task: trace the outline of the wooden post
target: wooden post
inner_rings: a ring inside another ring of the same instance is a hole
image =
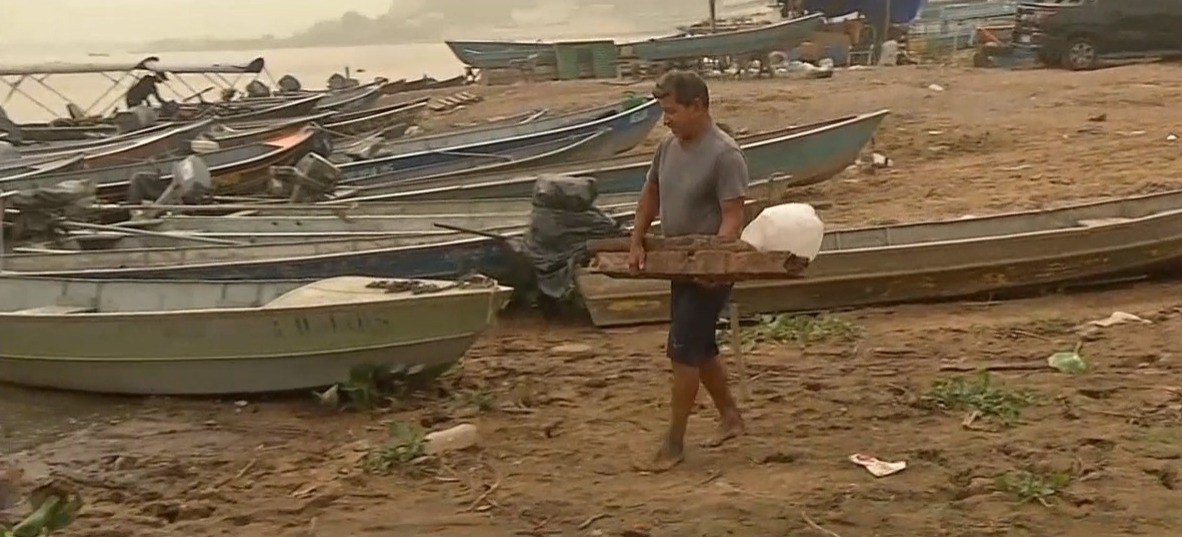
[[[5,205],[5,200],[6,194],[2,191],[0,191],[0,273],[4,272],[5,247],[4,236]]]
[[[716,0],[709,0],[709,17],[711,35],[717,33],[717,17]]]
[[[891,0],[885,0],[885,7],[882,31],[878,40],[878,54],[877,63],[881,63],[882,59],[883,45],[889,38],[889,30],[891,26]]]
[[[744,402],[750,399],[750,393],[748,387],[748,376],[745,359],[742,347],[742,342],[740,328],[739,305],[732,300],[729,307],[730,334],[731,338],[730,344],[735,361],[736,368],[739,376],[739,399]]]

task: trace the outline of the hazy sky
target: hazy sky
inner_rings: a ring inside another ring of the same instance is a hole
[[[300,30],[317,21],[337,18],[349,9],[370,16],[386,12],[390,8],[391,0],[0,0],[0,45],[62,42],[85,43],[108,42],[137,42],[166,38],[216,37],[221,38],[258,37],[265,34],[284,35]],[[409,6],[420,6],[423,0],[399,0]]]

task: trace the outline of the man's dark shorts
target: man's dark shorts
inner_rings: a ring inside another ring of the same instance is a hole
[[[675,281],[671,283],[670,315],[671,319],[667,344],[667,355],[671,360],[686,365],[697,367],[704,365],[716,358],[719,352],[715,334],[717,322],[722,311],[730,297],[732,285],[708,286],[693,282]]]

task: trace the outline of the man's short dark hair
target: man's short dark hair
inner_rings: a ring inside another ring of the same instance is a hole
[[[673,70],[665,73],[658,79],[652,94],[656,99],[662,99],[671,96],[675,102],[683,106],[691,106],[696,102],[704,108],[709,108],[710,100],[708,87],[705,81],[695,72],[680,70]]]

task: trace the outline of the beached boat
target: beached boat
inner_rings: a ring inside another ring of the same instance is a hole
[[[862,150],[872,138],[888,111],[882,111],[834,119],[740,139],[752,178],[766,177],[777,173],[790,175],[793,186],[802,186],[827,180],[854,163]],[[530,170],[531,176],[503,174],[480,175],[454,179],[444,177],[431,180],[417,180],[408,185],[395,184],[373,189],[353,199],[357,201],[390,201],[527,197],[531,195],[537,174],[557,174],[591,176],[597,178],[597,188],[600,193],[640,192],[653,156],[625,156],[605,162],[580,163]]]
[[[457,215],[480,214],[506,214],[530,212],[533,200],[520,198],[488,198],[490,199],[354,203],[347,199],[326,203],[296,204],[280,199],[272,199],[249,203],[226,203],[198,205],[151,206],[180,215],[198,215],[234,218],[241,217],[289,216],[331,216],[347,219],[357,216],[383,216],[420,215],[442,218],[441,222],[450,222],[449,217]],[[638,196],[631,193],[598,195],[596,202],[600,207],[635,202]],[[95,209],[105,212],[126,211],[127,205],[97,205]]]
[[[817,32],[824,21],[824,16],[818,12],[806,16],[757,27],[728,32],[680,37],[668,37],[628,43],[619,46],[621,57],[635,57],[648,61],[664,61],[712,57],[735,56],[757,53],[765,53],[777,50],[791,50]]]
[[[80,151],[92,150],[120,144],[130,143],[175,127],[180,124],[171,122],[161,122],[138,130],[113,136],[82,140],[32,144],[19,147],[19,153],[24,157]]]
[[[296,204],[274,199],[261,203],[138,207],[170,211],[154,219],[129,221],[127,205],[102,205],[103,222],[122,222],[118,226],[165,233],[152,235],[128,233],[112,228],[100,231],[79,232],[51,242],[16,248],[23,253],[51,250],[67,253],[91,250],[173,247],[229,241],[245,244],[360,238],[408,238],[433,237],[442,242],[471,235],[433,225],[438,223],[470,230],[493,231],[510,235],[522,228],[511,224],[517,218],[520,225],[533,209],[532,201],[523,199],[485,199],[448,202],[399,202]],[[596,199],[599,207],[614,214],[631,210],[637,200],[633,194],[608,194]],[[419,244],[417,240],[388,246]]]
[[[22,160],[17,163],[0,163],[7,166],[0,167],[0,191],[7,190],[17,190],[14,185],[24,184],[25,181],[39,177],[59,173],[64,173],[83,169],[83,155],[79,154],[71,156],[46,159],[39,159],[35,161]]]
[[[205,120],[188,123],[168,123],[164,129],[152,129],[151,134],[110,140],[101,144],[62,144],[64,147],[57,151],[44,151],[28,154],[22,150],[22,159],[52,159],[68,157],[77,154],[84,154],[83,166],[88,169],[97,169],[134,163],[171,154],[188,153],[190,142],[210,128],[211,120]]]
[[[368,189],[381,190],[396,185],[400,188],[412,188],[408,185],[432,183],[439,180],[458,181],[471,176],[480,176],[495,173],[526,173],[533,169],[570,162],[600,159],[612,156],[614,147],[613,132],[609,127],[595,132],[574,134],[566,137],[545,141],[500,152],[483,152],[478,149],[457,153],[453,160],[416,167],[408,167],[365,178],[363,182],[348,183],[352,195],[364,195]]]
[[[514,62],[534,57],[537,65],[556,65],[557,57],[552,43],[544,42],[480,41],[464,41],[444,40],[447,46],[460,62],[472,67],[483,69],[509,68]]]
[[[59,142],[100,139],[108,138],[118,134],[118,129],[114,124],[102,123],[83,125],[77,125],[41,123],[27,123],[18,125],[21,133],[21,137],[24,142]]]
[[[387,368],[406,374],[437,375],[456,363],[491,322],[511,291],[488,279],[463,282],[407,281],[391,285],[369,277],[345,276],[320,281],[182,282],[59,280],[0,277],[0,381],[27,386],[105,393],[171,395],[206,395],[286,391],[319,387],[350,380],[350,370],[359,367]]]
[[[196,244],[227,244],[252,245],[350,239],[405,239],[400,245],[428,244],[463,237],[463,233],[435,227],[434,223],[444,223],[489,233],[516,233],[528,223],[529,212],[519,213],[457,215],[453,214],[408,216],[390,215],[359,216],[343,221],[334,217],[279,218],[251,217],[223,222],[204,220],[196,222],[172,217],[129,223],[99,231],[77,232],[50,242],[18,247],[19,252],[126,250],[150,248],[190,247]],[[121,231],[129,228],[142,230],[129,233]]]
[[[421,78],[412,80],[401,79],[388,84],[384,89],[385,94],[392,94],[404,92],[440,89],[459,87],[467,84],[467,76],[463,74],[441,80],[436,79],[428,75],[423,75]]]
[[[342,184],[361,185],[370,183],[373,178],[402,170],[453,162],[475,154],[503,153],[549,141],[567,139],[571,136],[609,130],[611,154],[629,150],[643,141],[659,120],[661,116],[657,100],[649,99],[642,104],[597,119],[546,130],[537,130],[550,124],[551,120],[541,120],[511,127],[490,128],[494,133],[515,130],[525,133],[506,138],[490,138],[469,144],[437,147],[431,147],[431,141],[423,143],[421,139],[394,142],[393,146],[422,148],[415,152],[351,163],[341,166],[343,177]]]
[[[574,126],[584,125],[618,116],[625,112],[633,111],[638,114],[629,118],[639,123],[651,119],[654,114],[659,121],[660,111],[655,103],[645,103],[654,108],[645,108],[643,116],[638,106],[645,101],[630,102],[623,101],[613,104],[586,109],[556,116],[540,117],[537,112],[512,116],[491,124],[430,134],[394,141],[383,145],[384,149],[395,155],[401,155],[487,143],[492,141],[517,138]],[[632,148],[621,145],[617,152],[625,151]],[[588,131],[597,130],[589,127]]]
[[[394,125],[416,121],[418,116],[426,110],[428,98],[354,112],[321,111],[312,115],[282,120],[270,120],[243,122],[222,122],[229,131],[242,131],[243,138],[228,140],[231,145],[219,144],[223,147],[231,147],[236,144],[241,145],[242,141],[258,141],[260,135],[266,137],[268,132],[288,131],[295,125],[312,122],[320,124],[336,139],[368,134],[388,129]],[[220,135],[206,138],[221,140],[227,137]]]
[[[344,213],[344,217],[335,215],[296,214],[257,216],[227,216],[165,215],[153,220],[127,223],[123,225],[186,236],[174,239],[161,236],[120,235],[116,232],[106,233],[105,247],[128,248],[190,246],[188,236],[237,241],[246,244],[254,244],[332,239],[417,237],[456,238],[463,235],[451,229],[440,228],[437,223],[464,229],[501,234],[518,232],[529,223],[533,206],[510,200],[493,207],[487,212],[470,212],[467,205],[439,208],[450,212],[431,214],[387,214],[367,205]],[[635,199],[607,199],[598,203],[600,209],[612,214],[634,210]],[[84,247],[56,242],[52,246],[79,250]],[[92,235],[82,239],[96,242],[100,240]],[[393,210],[402,210],[397,204],[393,204]]]
[[[105,149],[94,149],[83,151],[86,155],[84,161],[85,168],[96,169],[140,162],[169,155],[180,155],[188,153],[190,142],[209,129],[213,120],[204,120],[176,126],[165,131],[120,145],[110,146]]]
[[[374,116],[395,110],[405,110],[418,105],[425,105],[430,101],[430,97],[421,97],[410,100],[356,111],[338,111],[332,117],[332,122],[345,122]]]
[[[284,102],[252,111],[216,116],[224,123],[236,123],[282,119],[312,115],[317,111],[317,103],[324,98],[321,94]]]
[[[247,145],[202,154],[201,158],[206,162],[217,191],[225,193],[251,192],[261,188],[270,175],[270,166],[291,164],[312,150],[316,130],[308,128],[294,134]],[[100,198],[115,201],[124,199],[129,181],[135,174],[143,172],[158,174],[163,177],[170,177],[174,164],[182,159],[178,158],[122,166],[20,177],[11,177],[0,181],[0,188],[7,190],[20,190],[41,189],[69,180],[90,179],[96,183]]]
[[[232,126],[224,126],[213,132],[208,132],[200,137],[200,140],[191,143],[191,148],[194,153],[204,153],[262,142],[273,139],[294,135],[331,116],[333,112],[326,112],[318,115],[298,118],[271,123],[270,125],[247,129],[243,129]]]
[[[323,111],[354,111],[366,108],[374,104],[382,95],[382,84],[372,84],[370,85],[332,93],[326,96],[317,103],[315,109]]]
[[[56,253],[19,253],[3,258],[4,270],[39,276],[101,278],[197,279],[227,280],[250,279],[322,278],[347,273],[392,277],[451,279],[474,271],[505,281],[519,272],[520,261],[504,240],[521,236],[525,229],[501,233],[501,238],[461,234],[381,238],[360,238],[249,245],[225,245]],[[756,181],[749,186],[749,193],[755,199],[778,199],[780,184],[775,181]],[[621,207],[611,215],[621,222],[629,222],[635,213],[631,207]],[[466,202],[455,202],[450,213],[462,212]]]
[[[960,298],[986,294],[993,296],[1110,278],[1148,275],[1163,271],[1176,273],[1182,265],[1182,190],[1051,209],[940,221],[826,232],[821,252],[799,280],[744,282],[737,285],[733,296],[745,313],[806,312],[896,303]],[[608,326],[667,321],[669,305],[667,281],[616,279],[583,271],[576,276],[579,290],[596,326]]]
[[[417,122],[420,116],[427,110],[428,98],[408,103],[400,103],[391,106],[351,113],[338,114],[326,119],[323,124],[326,130],[336,138],[362,135],[385,130],[400,124],[411,125]]]

